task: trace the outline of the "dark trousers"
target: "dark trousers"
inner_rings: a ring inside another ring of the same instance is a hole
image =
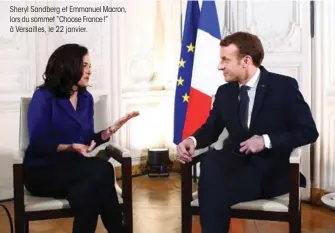
[[[233,155],[231,151],[225,149],[223,150],[216,150],[210,151],[204,156],[200,166],[200,175],[198,192],[199,196],[200,220],[202,229],[202,233],[228,233],[230,225],[230,214],[231,206],[240,202],[252,200],[259,198],[261,194],[261,173],[255,167],[250,164],[247,157],[240,157]]]
[[[73,153],[58,153],[59,158],[53,165],[47,166],[25,166],[24,171],[25,184],[28,191],[37,196],[43,196],[67,199],[74,213],[73,233],[94,233],[97,225],[98,215],[100,215],[104,225],[109,233],[119,233],[123,232],[122,219],[122,214],[118,202],[117,194],[114,184],[114,167],[108,162],[95,157],[91,158],[87,158],[79,154]]]

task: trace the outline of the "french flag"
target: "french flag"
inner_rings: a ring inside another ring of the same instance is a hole
[[[207,119],[212,105],[212,97],[216,92],[217,88],[223,83],[223,76],[217,69],[220,57],[219,55],[220,49],[219,44],[221,36],[218,18],[215,1],[203,1],[200,9],[198,1],[188,0],[187,5],[183,35],[181,53],[179,63],[179,68],[175,96],[174,123],[174,143],[178,144],[184,139],[194,133]]]

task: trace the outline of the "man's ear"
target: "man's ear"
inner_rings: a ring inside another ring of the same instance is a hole
[[[247,65],[253,64],[252,63],[252,57],[248,55],[244,57],[243,62]]]
[[[248,56],[244,56],[240,61],[240,65],[241,64],[243,68],[245,68],[249,65],[249,61],[247,60],[249,60]]]

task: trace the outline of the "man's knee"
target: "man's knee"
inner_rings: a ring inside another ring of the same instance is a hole
[[[214,164],[213,161],[214,161],[216,157],[216,153],[213,151],[209,151],[205,153],[201,159],[200,164],[201,168],[205,168]]]
[[[217,153],[217,151],[210,151],[206,153],[201,160],[200,165],[200,177],[205,178],[203,177],[210,179],[214,176],[218,175],[218,170],[221,169],[221,162],[222,158],[220,158],[220,154]]]
[[[235,204],[235,199],[237,198],[233,196],[236,194],[232,194],[232,193],[229,186],[223,187],[218,187],[213,185],[209,185],[205,187],[204,186],[200,187],[199,185],[198,199],[199,197],[199,206],[203,209],[208,211],[219,212],[225,211]]]

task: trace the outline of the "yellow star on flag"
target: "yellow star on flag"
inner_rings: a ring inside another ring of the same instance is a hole
[[[181,85],[182,87],[184,80],[185,79],[182,79],[181,75],[178,80],[176,81],[178,81],[178,85],[177,86]]]
[[[189,96],[186,92],[182,97],[183,98],[183,102],[188,102],[189,100]]]
[[[187,61],[185,61],[181,58],[180,62],[179,63],[179,67],[184,67],[185,69],[185,66],[184,66],[186,62]]]
[[[191,45],[185,46],[188,48],[188,52],[194,52],[195,46],[194,47],[192,43],[189,44]]]

